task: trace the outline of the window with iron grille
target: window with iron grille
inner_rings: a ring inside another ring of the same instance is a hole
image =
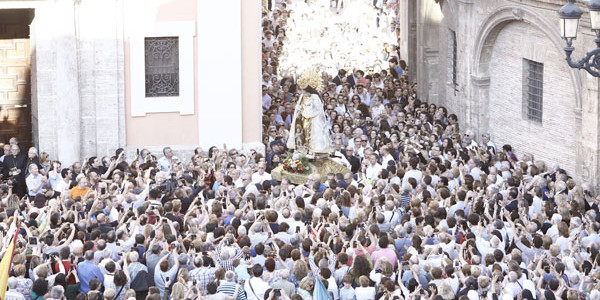
[[[536,62],[528,59],[523,59],[523,117],[531,121],[538,123],[542,123],[543,111],[543,63]]]
[[[451,44],[451,49],[450,53],[451,53],[452,72],[451,77],[452,75],[452,83],[455,87],[458,85],[457,80],[457,40],[456,33],[454,30],[450,30],[450,37],[451,41],[450,46]]]
[[[145,52],[145,91],[146,97],[170,97],[179,96],[179,37],[149,37],[144,40]]]

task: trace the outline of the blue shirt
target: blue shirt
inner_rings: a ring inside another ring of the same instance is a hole
[[[169,172],[170,170],[170,165],[169,160],[165,157],[161,157],[157,162],[159,165],[161,169],[161,171],[165,172]]]
[[[89,260],[86,260],[78,264],[77,269],[78,276],[80,280],[79,292],[86,293],[90,291],[89,284],[90,281],[95,278],[99,279],[102,284],[104,281],[104,277],[99,267]]]

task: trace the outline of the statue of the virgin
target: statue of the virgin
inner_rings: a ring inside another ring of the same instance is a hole
[[[301,153],[316,156],[327,155],[332,152],[332,143],[328,124],[326,120],[323,104],[319,95],[319,91],[322,84],[322,80],[318,72],[313,69],[303,73],[297,81],[297,85],[302,91],[297,103],[291,125],[289,137],[287,143],[287,147]]]

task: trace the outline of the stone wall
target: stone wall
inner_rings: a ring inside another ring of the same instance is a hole
[[[562,59],[562,53],[552,48],[544,46],[551,43],[540,30],[533,26],[519,22],[510,22],[499,33],[492,51],[492,56],[490,64],[489,119],[489,131],[498,145],[509,144],[520,153],[529,152],[534,154],[536,159],[558,164],[567,170],[576,170],[576,153],[573,146],[577,144],[577,132],[574,130],[578,121],[575,109],[575,94],[571,85],[559,83],[569,74],[569,67]],[[522,90],[523,79],[524,58],[538,62],[543,62],[543,120],[541,124],[522,118],[522,112],[523,95]]]
[[[58,159],[66,165],[86,157],[106,154],[125,145],[124,101],[123,86],[124,76],[123,61],[122,0],[92,0],[84,1],[58,0],[50,2],[38,2],[35,7],[35,17],[31,27],[32,55],[32,106],[34,143],[43,151],[50,153],[53,159]]]
[[[599,150],[599,137],[598,80],[581,71],[571,69],[564,60],[564,41],[560,38],[557,11],[567,1],[551,0],[488,0],[484,1],[466,0],[421,0],[415,14],[405,10],[400,23],[417,22],[417,41],[407,45],[409,51],[416,50],[418,59],[410,64],[416,69],[420,94],[424,100],[448,107],[450,112],[458,115],[462,126],[461,131],[472,128],[478,134],[490,132],[494,141],[500,146],[505,143],[512,144],[518,154],[529,152],[549,165],[559,164],[578,179],[590,182],[598,187],[600,176],[598,164]],[[544,63],[543,124],[534,124],[524,119],[522,111],[523,57]],[[579,36],[574,45],[576,49],[574,56],[579,59],[588,51],[594,48],[592,33],[589,28],[589,15],[586,11],[580,23]],[[450,30],[456,32],[457,42],[457,85],[453,84],[450,77],[452,65],[450,53],[451,48]],[[412,0],[400,0],[407,3]]]

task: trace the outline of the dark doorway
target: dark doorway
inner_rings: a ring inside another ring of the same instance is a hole
[[[0,9],[0,144],[8,142],[9,138],[16,137],[23,152],[32,145],[31,91],[30,37],[30,25],[34,15],[34,9]]]

